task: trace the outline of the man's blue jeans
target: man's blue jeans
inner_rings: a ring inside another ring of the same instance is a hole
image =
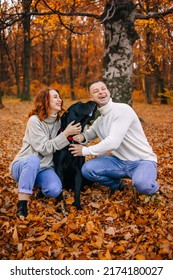
[[[32,194],[34,186],[40,189],[41,189],[42,193],[47,197],[57,197],[62,191],[62,184],[60,179],[55,172],[53,168],[47,168],[41,171],[39,171],[40,167],[40,161],[38,157],[36,156],[29,156],[25,158],[16,162],[12,165],[12,174],[14,178],[18,183],[18,189],[19,193]]]
[[[102,185],[104,185],[116,190],[120,184],[121,178],[132,178],[132,183],[136,190],[141,193],[149,195],[153,194],[158,191],[159,185],[156,180],[157,174],[157,165],[155,162],[147,160],[131,161],[124,161],[114,156],[104,155],[106,156],[101,156],[90,160],[85,163],[82,168],[82,173],[84,177],[92,181],[100,183]]]

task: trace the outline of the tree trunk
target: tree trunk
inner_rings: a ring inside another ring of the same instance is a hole
[[[49,57],[48,72],[47,77],[48,75],[47,79],[47,83],[49,87],[51,83],[52,68],[53,53],[54,43],[54,39],[52,39],[50,46],[50,48],[49,53],[50,51]]]
[[[3,31],[0,31],[0,45],[1,49],[0,56],[0,108],[1,110],[4,106],[2,100],[3,93],[2,84],[5,80],[4,65],[5,67],[4,60],[4,38]]]
[[[18,34],[16,38],[17,41],[15,45],[15,52],[14,56],[15,54],[14,62],[15,76],[17,91],[17,97],[20,98],[21,98],[20,80],[20,73],[19,69],[20,61],[19,63],[20,59],[18,53],[19,49],[18,48]]]
[[[46,42],[46,37],[45,32],[43,27],[42,32],[42,83],[46,85],[47,85],[48,80],[47,76],[48,60],[47,55],[48,57],[47,53]]]
[[[151,93],[151,72],[152,58],[153,58],[151,50],[152,42],[153,35],[151,31],[147,31],[149,32],[146,32],[146,42],[145,40],[146,46],[145,45],[146,60],[147,62],[145,66],[145,73],[146,71],[145,78],[145,92],[147,104],[152,104]],[[148,24],[148,29],[150,29],[149,26]]]
[[[165,91],[165,83],[163,75],[164,70],[161,71],[159,66],[154,55],[150,55],[150,63],[153,69],[154,69],[155,79],[156,79],[157,89],[159,89],[160,93],[164,93],[161,95],[160,96],[160,103],[163,104],[168,104],[168,98],[164,95]]]
[[[173,90],[173,77],[172,79],[173,75],[173,58],[171,58],[171,62],[170,73],[170,89]]]
[[[27,100],[31,100],[30,89],[30,55],[31,47],[30,28],[30,15],[29,17],[28,15],[24,17],[22,22],[23,26],[24,41],[23,56],[22,67],[23,65],[23,88],[21,96],[21,100],[23,101]],[[22,3],[24,13],[29,13],[30,11],[30,7],[32,0],[23,0]]]
[[[127,0],[123,1],[117,0],[110,0],[107,4],[104,12],[102,16],[103,19],[111,15],[110,19],[109,19],[104,22],[105,32],[105,53],[103,61],[103,79],[106,83],[110,90],[113,101],[126,103],[132,106],[132,74],[133,52],[133,44],[139,37],[137,33],[134,28],[135,12],[135,6],[132,1]]]
[[[72,48],[72,36],[71,32],[70,32],[68,40],[68,44],[69,48],[68,50],[69,54],[69,70],[70,82],[71,100],[75,100],[76,99],[74,91],[74,87],[73,72],[73,63]]]
[[[150,83],[151,79],[151,75],[149,74],[145,74],[145,92],[146,96],[147,104],[152,104],[151,95],[151,81]]]

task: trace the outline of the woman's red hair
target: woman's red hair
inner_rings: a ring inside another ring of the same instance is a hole
[[[29,113],[29,117],[33,115],[37,115],[40,120],[42,121],[46,119],[50,114],[50,95],[49,93],[52,88],[46,87],[39,91],[36,97],[34,104],[34,109]],[[59,95],[61,99],[61,97],[59,91],[56,89],[52,89],[55,90]],[[60,111],[57,116],[57,121],[60,117]]]

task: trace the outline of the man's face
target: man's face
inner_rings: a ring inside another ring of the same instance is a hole
[[[90,94],[91,100],[95,101],[97,103],[98,107],[101,107],[107,104],[110,98],[110,93],[106,86],[103,82],[100,81],[95,83],[90,86]]]

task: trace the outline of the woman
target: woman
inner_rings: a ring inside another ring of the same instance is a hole
[[[11,171],[14,178],[18,183],[18,191],[17,216],[23,219],[27,216],[27,203],[31,194],[33,193],[33,187],[35,186],[41,189],[42,193],[47,197],[58,197],[62,190],[62,185],[60,179],[54,171],[53,156],[54,152],[63,148],[69,144],[67,137],[70,135],[80,134],[81,130],[80,122],[74,125],[72,121],[62,133],[61,131],[57,137],[57,134],[61,125],[60,118],[60,114],[62,106],[62,100],[59,94],[59,91],[51,88],[43,88],[38,94],[35,101],[34,109],[30,112],[21,149],[16,156],[11,164]]]

